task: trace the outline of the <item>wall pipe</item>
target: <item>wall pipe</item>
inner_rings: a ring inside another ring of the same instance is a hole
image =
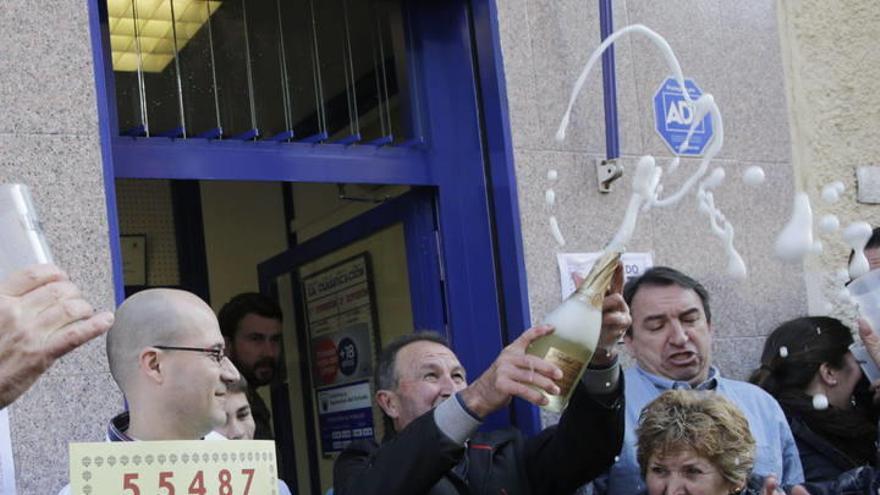
[[[615,63],[614,46],[613,44],[602,54],[603,94],[605,119],[606,149],[607,159],[612,160],[620,157],[619,146],[619,135],[617,109]],[[600,34],[603,41],[614,32],[613,21],[613,0],[599,0],[600,14]]]

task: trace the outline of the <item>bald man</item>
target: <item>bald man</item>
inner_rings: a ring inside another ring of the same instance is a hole
[[[112,419],[107,431],[107,441],[162,440],[196,440],[215,435],[211,430],[225,423],[225,399],[228,386],[241,377],[224,353],[224,343],[216,317],[209,306],[193,294],[174,289],[151,289],[136,294],[125,301],[116,312],[116,319],[107,335],[107,353],[111,374],[128,400],[129,410]],[[60,494],[69,494],[69,487],[65,487]]]

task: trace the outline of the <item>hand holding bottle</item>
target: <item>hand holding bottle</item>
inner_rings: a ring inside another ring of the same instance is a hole
[[[604,367],[614,362],[618,352],[618,345],[626,331],[630,326],[632,322],[629,309],[622,295],[624,283],[623,265],[618,263],[612,279],[610,288],[602,303],[602,322],[597,349],[591,361],[592,366]]]
[[[538,357],[526,354],[526,350],[533,341],[553,332],[553,326],[541,325],[529,329],[503,350],[489,369],[464,390],[460,392],[460,396],[470,410],[482,418],[507,405],[514,395],[539,406],[547,404],[547,399],[538,389],[554,395],[559,393],[559,387],[554,382],[562,378],[563,372],[559,367]]]

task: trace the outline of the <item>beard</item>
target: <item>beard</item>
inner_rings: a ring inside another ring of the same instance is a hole
[[[241,368],[244,372],[246,378],[250,386],[254,388],[262,386],[271,383],[277,374],[278,364],[274,359],[267,357],[259,360],[250,368]]]

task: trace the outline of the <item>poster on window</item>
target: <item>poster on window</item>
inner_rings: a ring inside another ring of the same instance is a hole
[[[317,393],[317,401],[322,450],[325,455],[342,451],[349,443],[359,440],[374,440],[374,430],[372,406],[372,393],[369,381],[364,382],[323,389]]]
[[[317,389],[365,380],[372,376],[377,333],[369,259],[367,253],[363,253],[302,279],[309,335],[314,385]]]

